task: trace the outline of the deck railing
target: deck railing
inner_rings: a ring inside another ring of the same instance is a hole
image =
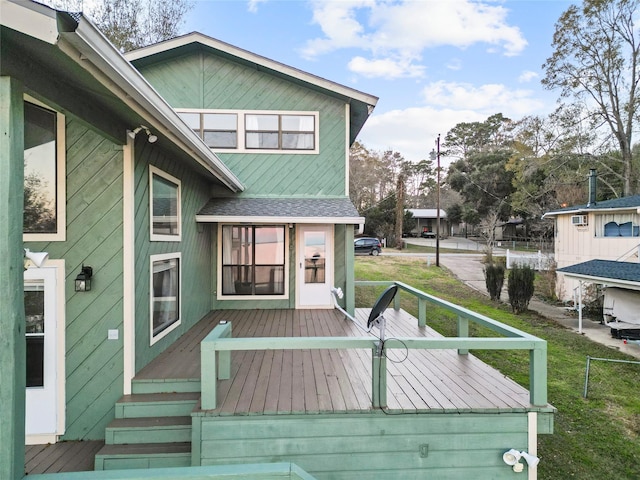
[[[457,337],[429,338],[390,338],[384,341],[384,349],[456,349],[462,356],[470,350],[528,350],[530,357],[529,387],[530,403],[535,406],[547,406],[547,346],[546,341],[490,318],[426,293],[400,282],[388,282],[358,281],[355,286],[387,286],[395,283],[400,289],[418,298],[418,324],[425,327],[427,319],[427,305],[432,304],[457,314]],[[387,371],[385,354],[378,355],[380,340],[372,337],[284,337],[232,338],[232,324],[224,322],[215,327],[201,343],[201,405],[204,410],[215,409],[217,405],[217,380],[230,378],[231,363],[230,358],[231,351],[269,350],[334,349],[359,349],[370,348],[372,352],[372,402],[374,407],[386,407]],[[489,328],[501,336],[477,338],[469,337],[469,321]],[[395,295],[394,309],[400,309],[400,295]]]

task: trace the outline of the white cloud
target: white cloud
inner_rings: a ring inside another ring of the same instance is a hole
[[[369,78],[374,77],[380,77],[388,79],[393,79],[411,77],[422,77],[424,74],[425,66],[411,64],[411,61],[395,60],[390,58],[374,60],[370,60],[357,56],[352,59],[348,65],[349,70],[353,72]]]
[[[421,90],[426,106],[392,110],[378,114],[375,112],[365,125],[359,137],[366,147],[375,150],[391,149],[400,153],[408,160],[415,162],[427,158],[438,135],[443,139],[454,126],[462,122],[485,121],[491,114],[500,113],[516,121],[526,115],[539,113],[545,106],[541,100],[537,99],[531,90],[512,90],[501,84],[491,84],[476,86],[459,83],[434,82]],[[447,166],[451,159],[443,159],[443,165]]]
[[[437,136],[440,134],[443,140],[447,132],[457,124],[462,122],[485,121],[487,116],[471,110],[439,109],[432,107],[423,107],[389,111],[378,115],[374,113],[364,126],[359,138],[366,147],[372,150],[383,151],[387,149],[391,149],[402,154],[406,160],[415,162],[429,158],[429,153],[434,147]],[[447,160],[443,158],[443,166],[448,164]]]
[[[450,46],[465,48],[480,42],[509,56],[518,54],[528,45],[519,29],[506,23],[507,10],[501,6],[467,0],[378,2],[373,0],[347,1],[324,1],[316,0],[313,4],[313,22],[319,25],[325,37],[309,40],[302,52],[305,57],[310,58],[335,50],[345,48],[359,48],[370,51],[373,58],[383,56],[417,59],[425,49],[441,46]]]
[[[518,81],[521,83],[528,83],[535,79],[539,77],[539,73],[532,71],[525,71],[519,76]]]
[[[543,106],[543,102],[534,97],[534,91],[522,89],[513,90],[502,84],[488,84],[477,87],[466,83],[449,83],[440,81],[429,84],[421,92],[426,103],[434,106],[458,109],[471,109],[485,113],[489,115],[500,112],[507,116],[518,118],[539,111]]]
[[[453,58],[447,62],[446,67],[447,68],[454,71],[457,71],[462,69],[462,61],[458,58]]]
[[[248,11],[252,13],[257,13],[258,9],[258,5],[267,1],[268,0],[249,0],[248,3]]]

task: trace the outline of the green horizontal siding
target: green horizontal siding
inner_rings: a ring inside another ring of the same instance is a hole
[[[392,479],[423,478],[456,479],[481,478],[512,478],[513,470],[502,462],[502,453],[511,448],[527,450],[527,414],[463,414],[385,415],[380,413],[356,415],[344,414],[337,415],[226,417],[195,416],[193,421],[201,424],[193,430],[199,433],[200,445],[192,450],[200,453],[202,465],[237,464],[250,461],[261,462],[292,461],[319,479],[379,478]]]

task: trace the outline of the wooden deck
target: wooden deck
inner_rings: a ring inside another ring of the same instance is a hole
[[[342,412],[368,412],[372,410],[371,379],[371,353],[370,349],[352,350],[276,350],[232,352],[231,379],[218,382],[218,408],[214,411],[221,415],[299,414]],[[530,404],[529,391],[471,355],[458,355],[457,350],[411,350],[393,349],[388,352],[387,410],[402,412],[473,412],[490,411],[517,412],[538,410]],[[139,373],[135,379],[173,378],[200,378],[200,343],[212,328],[222,320],[233,322],[233,337],[368,336],[336,310],[237,310],[213,312],[196,325],[178,342]],[[385,315],[387,319],[387,337],[441,337],[430,327],[420,328],[416,319],[405,312],[388,309]],[[365,324],[369,310],[360,308],[356,316]]]
[[[92,471],[94,468],[94,457],[97,452],[104,445],[104,441],[72,441],[70,442],[60,442],[55,444],[33,445],[29,445],[25,447],[25,473],[29,475],[44,473],[77,472],[86,471]]]
[[[328,350],[276,350],[232,352],[231,379],[218,382],[218,409],[206,413],[221,416],[242,415],[345,413],[372,413],[371,349],[348,350],[332,349]],[[471,355],[458,355],[456,350],[413,350],[394,349],[388,351],[387,412],[427,413],[506,412],[540,411],[529,403],[529,391]],[[174,379],[200,380],[200,343],[221,320],[232,321],[233,337],[286,337],[369,336],[336,310],[235,310],[211,312],[162,354],[138,373],[136,380],[148,381]],[[26,446],[26,472],[30,474],[93,470],[94,454],[104,445],[103,441],[87,441]],[[403,311],[395,311],[390,308],[385,313],[387,320],[387,338],[428,337],[442,337],[430,327],[419,327],[416,319]],[[365,325],[369,309],[358,309],[357,318]]]

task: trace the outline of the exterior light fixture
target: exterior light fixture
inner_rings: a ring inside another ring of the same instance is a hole
[[[31,252],[28,248],[24,248],[24,269],[26,270],[30,264],[32,264],[39,268],[44,264],[48,257],[48,252]]]
[[[134,130],[130,131],[127,132],[129,137],[133,139],[135,139],[136,135],[141,131],[143,131],[147,134],[149,143],[155,143],[158,139],[157,135],[152,134],[149,128],[144,125],[140,125],[140,126],[135,128]]]
[[[90,291],[91,289],[93,271],[92,267],[83,265],[80,272],[77,276],[75,280],[75,291],[78,292]]]

